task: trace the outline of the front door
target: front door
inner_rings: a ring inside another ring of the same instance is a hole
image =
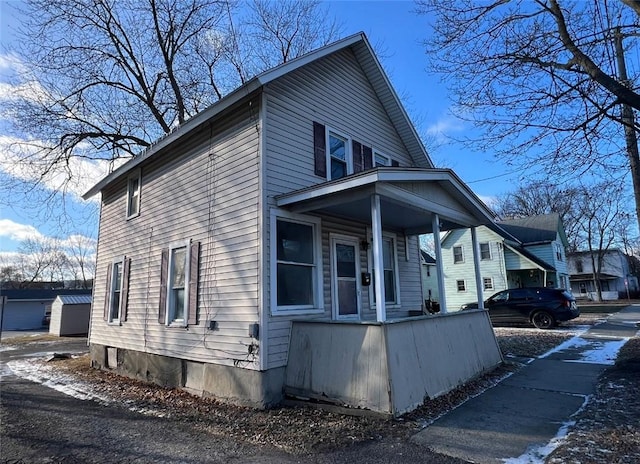
[[[338,236],[332,236],[331,241],[332,263],[332,291],[333,317],[336,319],[344,319],[349,318],[358,319],[360,315],[360,283],[358,278],[360,274],[359,251],[359,243],[357,239],[352,237]]]

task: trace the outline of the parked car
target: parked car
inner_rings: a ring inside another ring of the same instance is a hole
[[[532,323],[536,328],[547,329],[554,327],[559,322],[566,321],[576,318],[581,314],[572,294],[565,289],[541,288],[516,288],[502,291],[493,295],[485,301],[484,306],[488,310],[492,323],[496,325],[503,323]],[[478,302],[463,304],[461,309],[469,309],[478,308]]]

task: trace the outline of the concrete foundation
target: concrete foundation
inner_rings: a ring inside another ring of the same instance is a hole
[[[125,376],[152,383],[168,388],[178,388],[205,397],[210,397],[234,404],[259,408],[266,408],[282,402],[285,368],[279,368],[266,371],[258,371],[240,368],[192,361],[96,344],[90,344],[91,367],[112,371]]]

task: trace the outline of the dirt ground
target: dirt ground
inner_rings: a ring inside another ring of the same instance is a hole
[[[182,391],[162,388],[91,368],[87,356],[55,361],[55,366],[83,382],[90,383],[95,392],[138,410],[153,411],[153,414],[183,420],[213,436],[233,437],[244,442],[276,448],[301,457],[315,452],[334,450],[360,443],[372,441],[403,441],[451,409],[495,384],[522,365],[509,359],[537,357],[573,336],[570,330],[554,330],[544,331],[527,328],[496,328],[496,337],[507,362],[492,372],[440,397],[426,401],[422,407],[398,419],[388,419],[366,414],[353,415],[307,407],[281,407],[263,411],[227,405],[213,400],[193,396]],[[620,352],[616,365],[606,371],[600,379],[596,393],[575,419],[576,423],[564,441],[547,459],[548,463],[580,462],[585,463],[607,463],[640,462],[640,339],[629,340]],[[575,327],[596,322],[602,315],[586,314],[572,323]]]

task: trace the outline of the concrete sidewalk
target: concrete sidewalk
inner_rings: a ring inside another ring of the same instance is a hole
[[[413,442],[437,452],[476,463],[502,463],[505,459],[521,457],[547,445],[558,433],[560,429],[571,421],[571,416],[579,410],[594,391],[599,376],[614,360],[618,349],[627,339],[637,335],[640,318],[640,305],[632,305],[609,317],[606,322],[593,327],[587,332],[564,343],[554,350],[533,361],[499,384],[451,411],[411,438]]]

